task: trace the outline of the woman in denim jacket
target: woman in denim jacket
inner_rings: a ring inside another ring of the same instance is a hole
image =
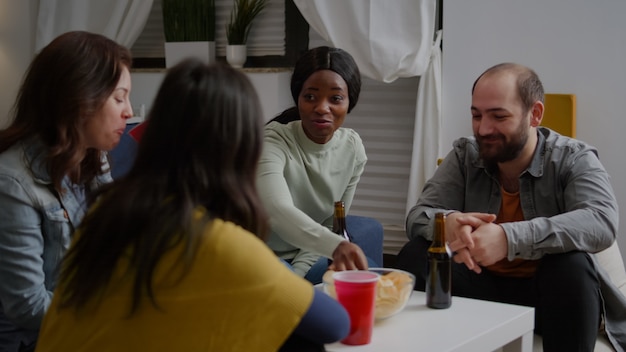
[[[0,351],[29,351],[34,349],[39,327],[50,302],[55,287],[57,266],[69,245],[72,234],[86,211],[86,197],[100,185],[111,181],[106,152],[118,143],[125,127],[126,119],[132,116],[132,109],[129,101],[131,56],[128,49],[101,35],[78,31],[65,33],[54,40],[35,57],[27,72],[13,109],[13,122],[5,129],[0,131]]]

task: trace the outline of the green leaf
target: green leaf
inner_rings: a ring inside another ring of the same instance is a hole
[[[267,0],[234,0],[234,5],[230,17],[230,21],[226,26],[226,32],[228,43],[232,45],[239,45],[246,44],[249,32],[250,31],[252,22],[257,15],[264,9],[267,3]]]
[[[166,42],[197,41],[215,41],[215,0],[162,0],[163,25]]]

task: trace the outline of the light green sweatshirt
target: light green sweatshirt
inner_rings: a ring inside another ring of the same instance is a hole
[[[292,260],[292,266],[299,275],[304,276],[320,256],[331,257],[333,252],[343,239],[331,231],[335,201],[344,200],[347,212],[352,202],[356,187],[365,166],[367,159],[362,142],[358,134],[353,129],[341,128],[336,131],[330,141],[325,144],[314,143],[305,134],[299,120],[285,125],[274,121],[265,127],[264,144],[257,175],[257,186],[262,200],[270,216],[271,233],[267,243],[277,255],[284,259]]]

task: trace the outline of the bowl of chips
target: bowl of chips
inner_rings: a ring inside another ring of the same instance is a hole
[[[406,305],[413,291],[415,280],[415,276],[408,272],[402,270],[390,268],[370,268],[369,271],[375,272],[380,275],[376,290],[375,319],[386,319],[400,312]],[[332,297],[336,299],[336,295],[332,275],[333,271],[328,270],[323,277],[323,285],[324,291]]]

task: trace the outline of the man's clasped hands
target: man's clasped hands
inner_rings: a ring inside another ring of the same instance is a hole
[[[496,216],[492,214],[473,212],[467,213],[457,212],[453,212],[446,215],[446,238],[450,249],[454,254],[453,258],[456,263],[464,263],[468,269],[472,270],[477,273],[481,273],[482,267],[491,265],[507,257],[508,251],[508,244],[507,237],[503,228],[498,224],[494,223]]]

